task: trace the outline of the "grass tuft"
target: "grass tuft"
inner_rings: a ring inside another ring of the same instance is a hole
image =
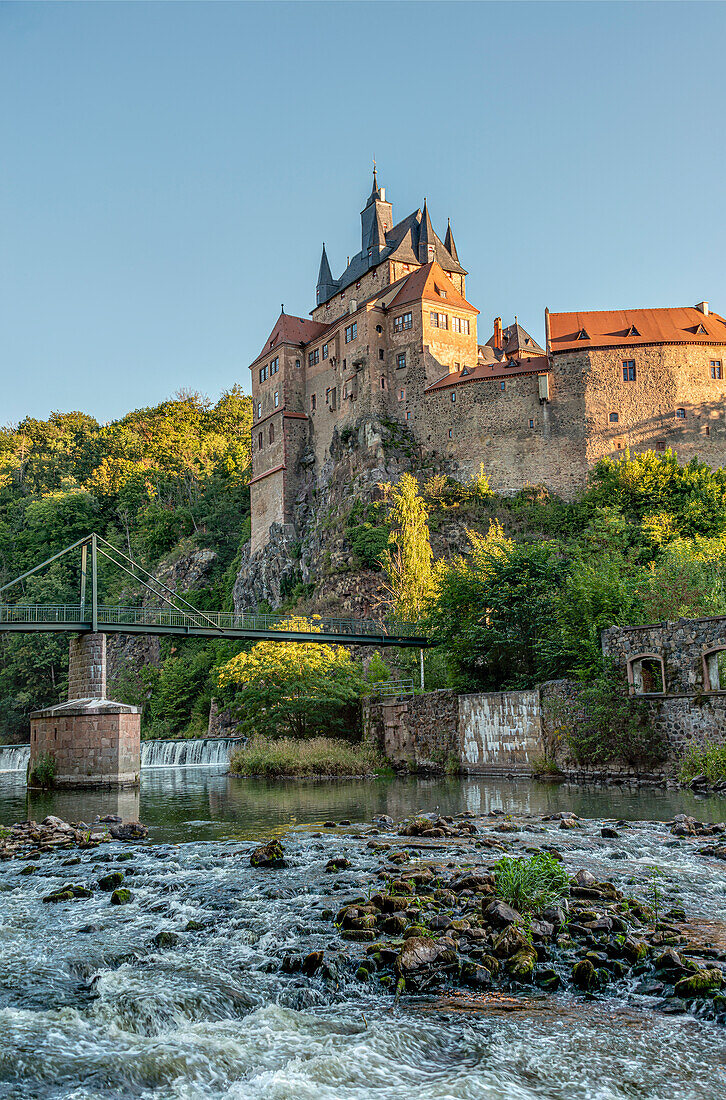
[[[689,782],[698,775],[705,775],[710,784],[726,779],[726,745],[711,744],[704,747],[696,746],[691,746],[685,754],[681,762],[679,773],[680,779],[685,782]]]
[[[230,761],[231,772],[238,775],[271,777],[325,777],[370,775],[383,768],[383,763],[374,747],[370,743],[352,744],[344,741],[320,737],[306,740],[295,740],[287,738],[270,739],[259,736],[250,739],[246,744],[233,752]]]
[[[494,866],[495,886],[497,895],[521,913],[536,913],[555,903],[569,892],[569,880],[564,867],[549,853],[540,851],[534,854],[528,859],[503,856]]]

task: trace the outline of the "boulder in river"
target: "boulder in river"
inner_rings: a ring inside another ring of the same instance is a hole
[[[270,867],[279,868],[287,866],[282,845],[278,839],[273,839],[253,850],[250,855],[250,864],[254,867]]]
[[[138,822],[127,822],[127,823],[116,825],[112,825],[109,831],[112,838],[117,840],[128,841],[133,841],[145,839],[149,833],[148,827]]]
[[[497,927],[507,927],[514,924],[522,919],[520,913],[505,902],[501,900],[495,900],[483,906],[483,917],[485,921]]]

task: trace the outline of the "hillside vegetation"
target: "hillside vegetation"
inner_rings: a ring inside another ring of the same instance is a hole
[[[440,474],[405,475],[375,500],[352,500],[330,536],[347,546],[345,569],[377,570],[382,611],[419,620],[439,645],[426,658],[427,686],[485,690],[526,687],[545,679],[569,675],[587,682],[600,726],[636,721],[612,701],[613,686],[601,664],[600,632],[606,625],[726,613],[726,472],[695,461],[680,467],[675,455],[648,453],[599,462],[582,497],[566,503],[536,485],[505,499],[490,491],[484,471],[466,486]],[[251,400],[233,389],[214,405],[191,393],[103,426],[83,413],[54,414],[46,421],[28,420],[0,431],[0,583],[4,583],[94,529],[153,572],[190,561],[197,550],[212,551],[211,565],[186,593],[200,608],[230,609],[241,548],[250,536],[249,500]],[[296,677],[313,675],[297,650],[286,660],[241,643],[162,638],[154,658],[123,662],[112,689],[117,699],[144,704],[144,736],[187,736],[204,734],[213,693],[252,731],[294,733],[293,720],[310,733],[339,735],[347,720],[334,707],[349,708],[373,679],[415,674],[416,653],[387,651],[365,679],[356,661],[325,677],[326,703],[316,696],[315,715],[307,716]],[[61,635],[0,635],[0,738],[25,739],[28,711],[64,697],[68,640]],[[79,566],[64,559],[24,582],[14,598],[43,603],[76,602]],[[290,588],[282,610],[305,617],[313,614],[316,595],[329,581],[329,573]],[[139,603],[144,594],[127,575],[102,567],[102,599]],[[588,752],[593,739],[579,731]]]

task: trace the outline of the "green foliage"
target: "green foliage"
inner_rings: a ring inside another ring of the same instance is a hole
[[[576,707],[568,707],[562,731],[568,743],[570,755],[580,764],[603,764],[615,761],[633,765],[651,765],[665,761],[668,753],[666,740],[650,725],[647,706],[643,700],[625,694],[622,681],[609,667],[581,686]]]
[[[353,551],[361,566],[377,570],[381,570],[390,536],[390,528],[385,525],[375,525],[369,522],[364,522],[348,528],[347,533]]]
[[[569,893],[569,882],[567,873],[561,863],[548,852],[541,851],[533,854],[529,859],[504,856],[499,859],[493,868],[495,879],[496,894],[522,914],[537,913],[558,901]]]
[[[324,735],[355,740],[360,736],[360,702],[365,686],[360,666],[344,647],[310,643],[264,641],[254,645],[249,652],[242,652],[221,667],[217,675],[217,688],[220,698],[231,707],[242,732],[250,735],[257,733],[270,738],[282,737],[307,738]],[[316,630],[315,620],[289,619],[287,629]]]
[[[30,419],[0,430],[0,584],[15,577],[94,529],[153,571],[163,555],[177,551],[184,539],[188,548],[212,548],[218,555],[207,591],[193,594],[197,603],[223,609],[230,607],[234,572],[232,567],[242,542],[249,537],[249,496],[251,400],[235,387],[213,405],[197,394],[183,394],[154,408],[138,410],[104,427],[83,413],[53,414],[45,421]],[[0,738],[27,738],[28,712],[58,701],[65,687],[68,639],[46,635],[0,635]],[[167,716],[174,731],[199,725],[195,714],[208,698],[208,677],[192,662],[193,691],[181,690],[185,671],[172,665],[157,677],[134,675],[126,686],[151,707],[151,723],[168,734]],[[78,560],[61,559],[17,588],[17,598],[30,602],[69,603],[78,600]],[[103,599],[133,601],[142,597],[128,578],[102,561],[100,575]]]
[[[726,779],[726,745],[720,744],[710,744],[703,746],[691,745],[685,753],[680,765],[679,774],[682,781],[689,782],[697,776],[705,775],[709,783],[716,783]]]
[[[35,788],[50,789],[54,786],[57,768],[55,759],[51,753],[40,754],[36,760],[33,767],[29,770],[28,777],[28,787]]]
[[[412,474],[403,474],[395,488],[389,485],[385,487],[390,504],[389,515],[391,530],[383,563],[388,579],[387,591],[396,614],[400,620],[414,622],[419,620],[430,599],[432,588],[432,554],[428,524],[428,511],[420,494],[417,480]]]
[[[391,670],[385,662],[378,651],[375,651],[369,663],[366,676],[366,681],[371,685],[388,681],[392,678]]]
[[[358,776],[369,775],[377,771],[382,763],[374,747],[369,742],[353,745],[344,741],[321,737],[302,741],[285,738],[270,739],[262,736],[255,736],[231,755],[230,769],[233,774],[273,778],[288,776]]]

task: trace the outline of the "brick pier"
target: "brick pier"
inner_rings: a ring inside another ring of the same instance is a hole
[[[140,726],[141,708],[106,700],[106,638],[103,633],[81,635],[71,639],[69,653],[69,678],[68,701],[31,714],[31,746],[29,775],[40,758],[52,756],[56,766],[54,785],[58,787],[120,787],[138,784],[140,768]]]

